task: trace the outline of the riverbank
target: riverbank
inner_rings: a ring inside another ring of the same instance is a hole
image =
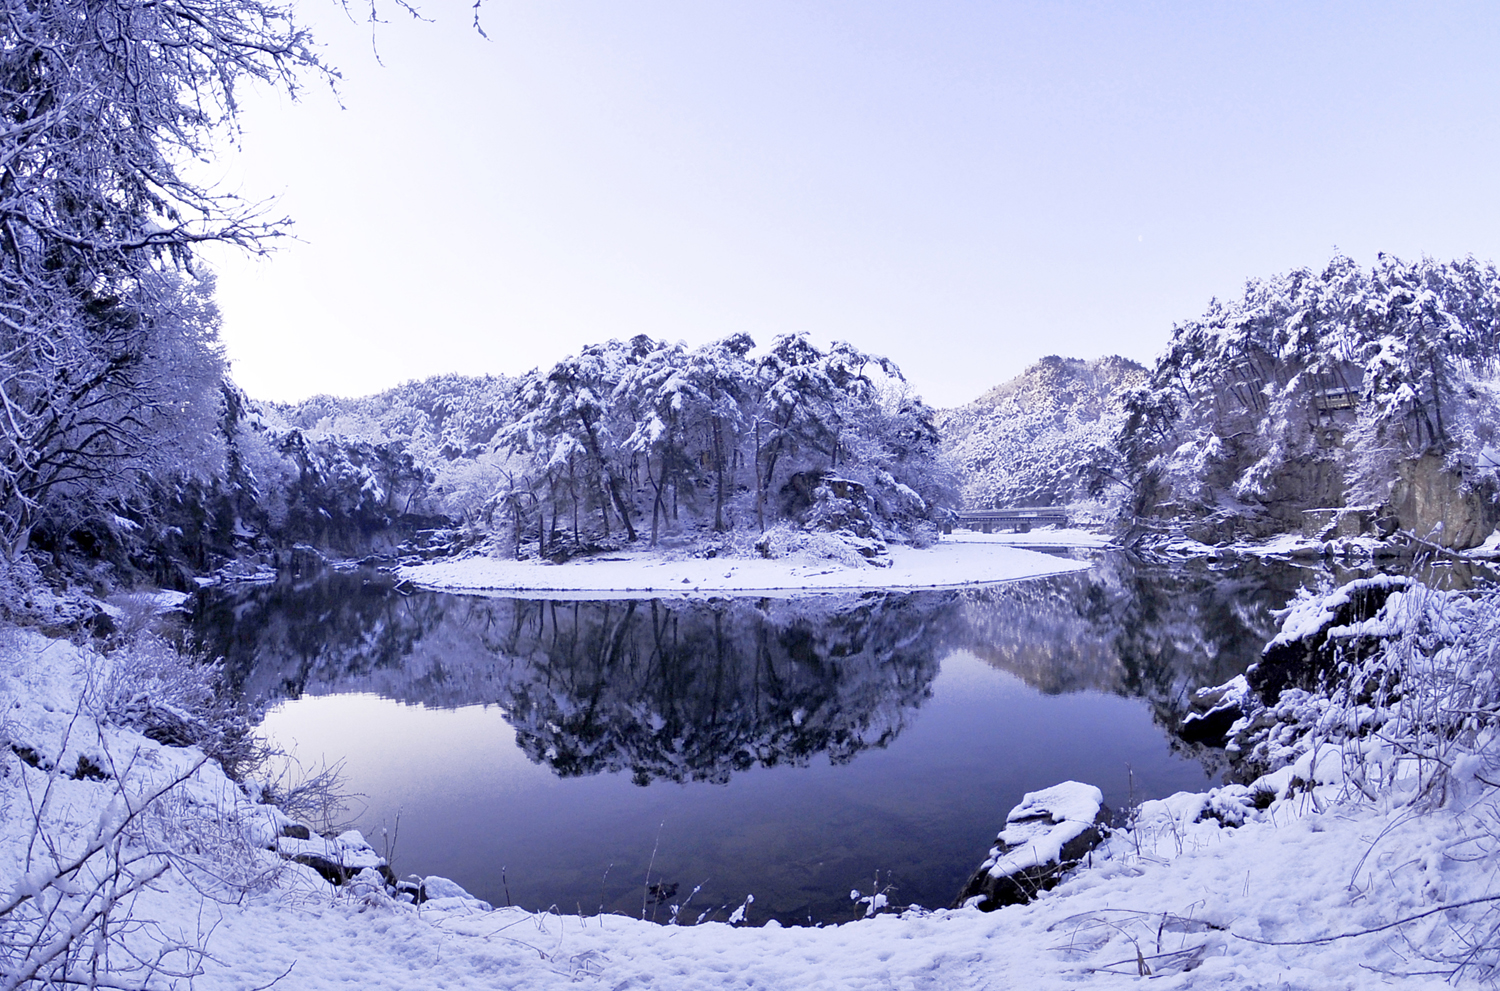
[[[364,988],[521,986],[607,988],[1062,988],[1103,975],[1152,976],[1168,987],[1365,988],[1399,980],[1402,987],[1443,987],[1488,978],[1500,962],[1494,932],[1500,852],[1496,735],[1487,718],[1471,718],[1458,735],[1399,720],[1396,708],[1344,710],[1300,695],[1271,721],[1280,767],[1255,782],[1143,803],[1131,823],[1092,853],[1088,865],[1032,904],[995,911],[914,909],[837,926],[785,929],[758,921],[753,901],[743,906],[742,925],[665,926],[620,916],[494,909],[455,893],[415,907],[394,897],[370,875],[339,888],[267,849],[267,826],[283,821],[194,747],[168,746],[127,726],[117,702],[140,685],[160,692],[159,668],[122,672],[119,661],[66,641],[14,628],[0,636],[0,699],[6,713],[0,757],[0,870],[6,919],[3,966],[12,980],[52,944],[83,964],[90,940],[56,941],[107,911],[117,945],[113,958],[132,984],[166,989],[190,972],[199,989],[263,986],[315,989],[344,987],[353,973]],[[1388,610],[1366,624],[1384,636],[1471,624],[1415,662],[1459,675],[1459,685],[1483,686],[1496,648],[1482,619],[1491,606],[1448,595],[1404,616]],[[1493,691],[1457,695],[1445,674],[1445,699],[1475,713],[1493,713]],[[51,940],[28,940],[30,919],[52,924]],[[1418,714],[1437,712],[1431,697],[1411,691]],[[135,889],[130,899],[105,903],[121,885]],[[1414,688],[1419,669],[1409,669],[1402,684]]]
[[[554,593],[641,593],[707,596],[794,594],[823,591],[943,589],[1012,581],[1087,569],[1090,564],[1019,547],[1011,538],[1030,537],[1029,546],[1102,548],[1109,544],[1081,531],[1067,531],[1042,538],[1043,534],[967,534],[947,536],[928,548],[893,545],[888,548],[888,567],[798,553],[779,558],[715,556],[711,558],[676,556],[648,551],[623,551],[556,564],[545,561],[474,557],[401,567],[397,576],[421,588],[448,591]]]

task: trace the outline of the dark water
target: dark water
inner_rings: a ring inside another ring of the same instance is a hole
[[[830,922],[853,917],[849,890],[891,885],[894,903],[947,905],[1022,794],[1071,778],[1097,784],[1111,806],[1211,784],[1213,770],[1174,748],[1169,730],[1190,691],[1242,672],[1275,630],[1272,615],[1300,584],[1327,584],[1334,575],[1283,565],[1147,566],[1107,554],[1088,572],[967,591],[829,596],[800,599],[544,601],[396,592],[380,576],[350,574],[207,594],[195,618],[196,632],[248,697],[288,700],[269,711],[265,731],[308,763],[344,760],[349,788],[364,794],[357,824],[378,848],[393,833],[396,871],[449,876],[492,903],[667,916],[668,906],[644,905],[648,883],[675,884],[686,921],[712,910],[720,920],[752,893],[751,921]]]

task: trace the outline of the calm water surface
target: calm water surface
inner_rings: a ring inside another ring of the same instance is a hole
[[[829,922],[852,918],[849,890],[890,886],[896,903],[946,906],[985,853],[1005,814],[1026,793],[1070,778],[1099,785],[1111,807],[1213,783],[1212,769],[1174,749],[1168,729],[1190,691],[1243,671],[1275,629],[1271,614],[1294,590],[1332,577],[1285,565],[1148,567],[1108,554],[1089,572],[959,592],[849,595],[801,599],[546,601],[396,592],[378,575],[332,574],[314,581],[221,591],[206,597],[195,618],[197,633],[248,696],[278,700],[263,722],[266,734],[308,764],[343,761],[348,788],[363,795],[355,823],[377,847],[392,841],[397,872],[448,875],[484,899],[535,909],[665,915],[694,891],[682,918],[721,918],[753,893],[750,921]],[[660,907],[646,897],[648,876],[677,894]]]

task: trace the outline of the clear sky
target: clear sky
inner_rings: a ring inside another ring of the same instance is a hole
[[[1500,4],[1480,3],[1100,3],[903,0],[485,0],[483,39],[470,28],[468,2],[423,0],[424,24],[391,9],[374,37],[331,0],[300,0],[296,8],[344,76],[338,100],[315,83],[298,100],[247,93],[240,153],[213,166],[226,185],[295,218],[299,238],[263,261],[216,253],[225,339],[237,381],[257,398],[292,400],[322,391],[357,396],[438,372],[524,373],[591,342],[641,333],[695,344],[745,330],[764,345],[778,332],[807,331],[821,344],[838,338],[894,359],[933,405],[960,405],[1045,355],[1155,357],[1175,322],[1201,314],[1211,297],[1237,296],[1246,278],[1326,262],[1336,248],[1367,264],[1376,254],[1500,257]]]

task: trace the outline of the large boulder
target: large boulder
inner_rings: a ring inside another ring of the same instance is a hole
[[[1012,809],[987,858],[962,889],[953,907],[973,906],[988,911],[1008,905],[1028,902],[1038,893],[1056,885],[1065,871],[1079,863],[1104,837],[1111,816],[1098,787],[1070,781],[1024,796],[1022,803]]]

